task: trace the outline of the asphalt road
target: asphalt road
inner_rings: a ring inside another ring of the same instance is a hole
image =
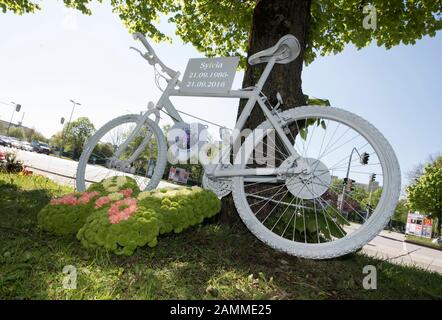
[[[378,236],[373,239],[370,243],[363,248],[363,252],[368,255],[395,263],[400,264],[417,266],[427,270],[435,271],[442,274],[442,251],[405,242],[405,236],[406,235],[394,232],[382,231]]]
[[[368,255],[374,257],[384,260],[388,260],[393,263],[417,266],[424,269],[434,271],[442,274],[442,251],[404,242],[405,238],[403,234],[393,232],[383,231],[363,248],[363,252]],[[71,177],[75,176],[77,162],[50,156],[19,150],[17,154],[18,159],[24,161],[25,165],[32,167],[34,171],[43,174],[60,183],[75,186],[75,181]],[[179,187],[176,185],[172,184],[162,181],[159,187]],[[85,177],[88,179],[93,179],[90,177]],[[96,175],[92,178],[97,179]]]
[[[23,161],[25,165],[31,168],[35,172],[45,175],[59,183],[75,187],[75,178],[78,162],[72,160],[64,159],[53,156],[20,150],[14,150],[17,154],[17,158]],[[92,182],[98,182],[105,178],[117,175],[121,175],[121,172],[117,172],[112,170],[103,169],[103,167],[93,166],[95,165],[89,165],[86,171],[86,185],[88,185]],[[179,187],[178,185],[172,184],[165,181],[161,181],[158,187]],[[147,178],[143,181],[147,183],[148,179]],[[124,174],[130,177],[132,174]]]

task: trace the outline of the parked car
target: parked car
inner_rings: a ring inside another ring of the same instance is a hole
[[[34,153],[35,152],[49,155],[51,153],[51,149],[49,145],[48,144],[36,141],[35,140],[32,144],[33,148]]]
[[[11,147],[14,148],[19,149],[21,146],[21,141],[17,139],[13,138],[10,138],[11,143]]]
[[[21,150],[28,151],[33,151],[33,147],[32,146],[29,142],[25,141],[22,141],[20,147]]]
[[[11,139],[9,137],[1,136],[0,137],[0,145],[3,146],[7,147],[11,147]]]

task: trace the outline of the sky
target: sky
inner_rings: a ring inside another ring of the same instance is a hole
[[[152,68],[134,52],[128,49],[131,45],[141,48],[141,44],[134,41],[117,16],[111,12],[110,5],[92,4],[93,15],[86,16],[64,7],[59,1],[47,0],[42,2],[43,10],[34,14],[19,16],[11,14],[0,14],[0,102],[13,102],[22,104],[22,112],[14,114],[14,122],[20,121],[24,114],[23,125],[35,128],[49,137],[61,129],[60,117],[68,119],[72,109],[71,98],[82,104],[75,111],[73,119],[83,116],[89,117],[97,128],[117,116],[128,113],[138,113],[146,109],[148,101],[156,101],[161,93],[154,84]],[[389,141],[397,154],[405,181],[405,173],[418,163],[425,161],[428,155],[442,152],[442,58],[442,35],[440,31],[435,38],[426,37],[412,46],[398,46],[388,50],[372,45],[359,51],[350,45],[340,54],[317,59],[303,70],[303,89],[305,93],[316,97],[329,99],[333,106],[343,108],[361,116],[377,127]],[[205,119],[233,128],[236,117],[238,102],[231,99],[175,98],[176,108]],[[152,43],[158,55],[170,68],[183,72],[189,58],[202,57],[191,45],[183,43],[174,33],[174,26],[163,19],[160,23],[161,30],[173,38],[173,43]],[[0,119],[9,121],[13,110],[12,106],[0,103]],[[243,72],[237,72],[233,88],[240,88]]]

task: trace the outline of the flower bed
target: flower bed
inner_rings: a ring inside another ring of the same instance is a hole
[[[214,193],[197,187],[176,189],[161,189],[153,191],[140,193],[135,181],[129,178],[121,177],[114,177],[93,185],[85,193],[68,195],[61,198],[53,199],[38,215],[38,223],[42,229],[58,235],[73,234],[77,233],[77,237],[86,248],[93,248],[102,247],[118,255],[132,255],[137,248],[145,246],[154,247],[157,243],[158,235],[173,232],[178,233],[191,226],[201,223],[206,218],[212,217],[220,211],[221,203]]]
[[[145,246],[154,247],[157,243],[157,235],[158,237],[161,222],[158,218],[156,213],[152,210],[140,210],[129,219],[122,220],[117,223],[111,223],[107,210],[103,209],[94,213],[89,217],[84,225],[78,232],[77,237],[85,248],[93,248],[102,247],[118,255],[132,255],[136,248]]]
[[[60,198],[53,198],[50,202],[38,215],[38,225],[44,230],[57,235],[63,235],[76,234],[86,221],[86,218],[90,216],[93,212],[100,208],[109,206],[111,202],[121,200],[134,194],[138,194],[140,190],[135,180],[125,177],[112,177],[95,184],[91,185],[87,192],[70,194]]]

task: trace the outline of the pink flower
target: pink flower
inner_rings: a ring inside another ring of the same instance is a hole
[[[137,210],[138,209],[137,204],[137,200],[133,198],[127,198],[122,200],[118,201],[111,205],[110,209],[109,207],[108,214],[109,220],[112,224],[116,224],[128,219],[133,216],[133,215]]]
[[[65,196],[60,198],[52,199],[50,203],[52,204],[50,205],[69,205],[73,206],[77,204],[77,198],[74,196],[76,195],[67,195]]]
[[[105,196],[98,198],[95,203],[95,208],[98,209],[111,202],[111,199],[109,197]]]
[[[96,197],[100,195],[98,192],[94,191],[95,192],[87,192],[82,194],[78,200],[78,203],[81,204],[85,204],[89,203],[92,199],[92,198]]]
[[[63,197],[59,198],[52,199],[50,202],[51,205],[67,205],[74,206],[82,204],[86,204],[90,202],[93,198],[98,196],[100,194],[97,192],[87,192],[82,194],[78,199],[76,195],[67,195]]]
[[[124,197],[127,198],[131,197],[133,193],[133,190],[129,188],[127,189],[125,189],[118,192],[122,194],[123,194]]]

